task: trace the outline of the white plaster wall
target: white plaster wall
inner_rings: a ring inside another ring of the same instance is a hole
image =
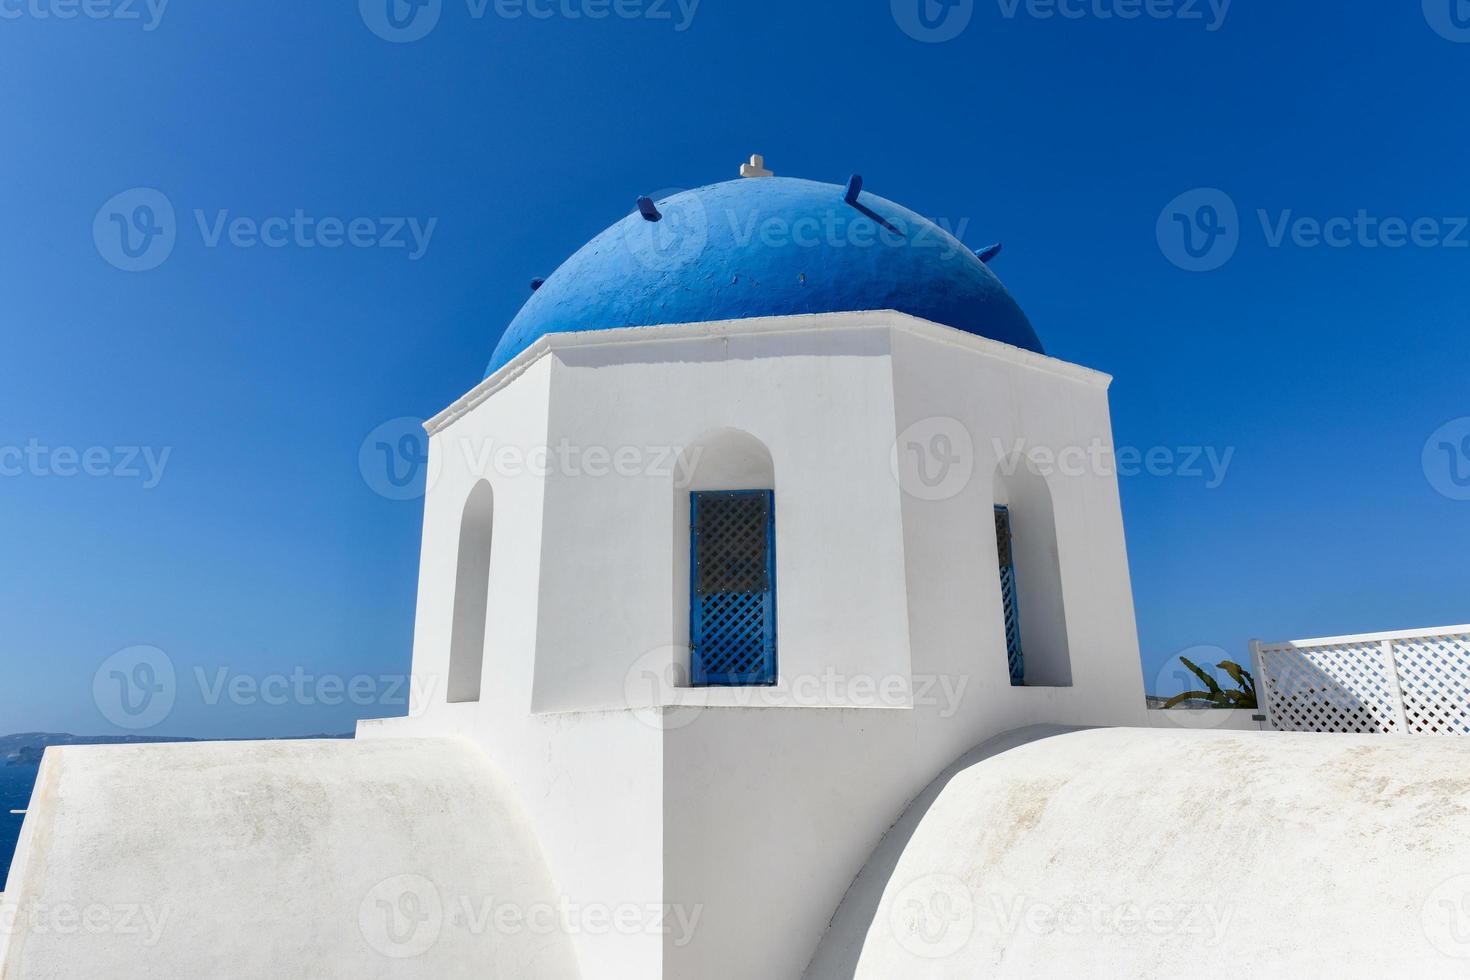
[[[1045,721],[1068,724],[1145,724],[1145,701],[1117,481],[1109,469],[1044,473],[1052,498],[1072,679],[1071,687],[1009,686],[993,518],[995,472],[1001,456],[1021,447],[1056,452],[1097,443],[1110,453],[1113,445],[1105,375],[938,328],[895,332],[895,389],[899,431],[922,431],[936,419],[955,420],[970,437],[974,460],[971,476],[942,499],[923,499],[909,492],[903,496],[908,593],[916,672],[972,677],[973,691],[985,706],[982,728],[972,721],[951,726],[945,737],[957,755],[986,735]],[[1022,619],[1036,599],[1021,595]]]
[[[777,545],[779,700],[794,678],[816,674],[830,666],[867,674],[907,676],[909,656],[898,492],[886,469],[893,438],[891,378],[887,331],[811,323],[800,332],[745,332],[734,326],[697,336],[562,349],[553,354],[550,442],[646,460],[650,471],[627,476],[553,472],[547,480],[535,705],[538,712],[627,707],[629,670],[654,651],[687,659],[688,571],[687,493],[671,470],[674,453],[719,429],[740,429],[767,447],[774,467]],[[735,699],[741,693],[715,690],[710,697]]]
[[[670,733],[666,744],[665,881],[670,901],[702,906],[701,930],[682,948],[667,942],[664,978],[797,977],[811,956],[844,892],[879,838],[916,789],[931,777],[915,711],[853,708],[767,709],[713,707],[703,710],[688,725]]]
[[[500,713],[525,714],[530,708],[529,695],[533,663],[527,652],[534,649],[541,537],[543,479],[530,471],[508,476],[496,471],[495,454],[507,448],[546,443],[550,364],[539,361],[451,427],[430,434],[429,483],[426,490],[412,669],[416,687],[430,690],[429,703],[437,707],[446,697],[461,521],[470,492],[481,479],[490,482],[494,497],[489,611],[487,615],[481,698],[487,709]]]
[[[597,712],[548,715],[498,714],[483,703],[449,704],[418,717],[359,722],[357,739],[433,737],[445,734],[460,735],[480,745],[506,776],[536,833],[558,896],[585,924],[568,929],[584,977],[635,980],[663,976],[664,905],[662,837],[662,768],[659,733],[630,712]],[[626,925],[614,925],[614,916],[625,916]]]
[[[780,685],[775,690],[677,689],[669,667],[687,655],[687,530],[677,519],[681,491],[668,471],[596,476],[553,466],[543,479],[493,473],[497,532],[512,525],[515,545],[493,558],[487,677],[480,704],[436,705],[416,719],[360,727],[360,735],[458,732],[476,738],[504,766],[530,811],[560,889],[577,900],[669,902],[700,918],[695,935],[576,936],[588,976],[737,978],[800,975],[839,900],[883,833],[941,768],[985,737],[1035,722],[1144,724],[1144,701],[1115,480],[1101,474],[1053,486],[1073,678],[1069,688],[1011,688],[1006,670],[992,519],[994,439],[1067,443],[1095,436],[1111,446],[1104,376],[897,314],[863,313],[552,336],[536,346],[449,413],[433,440],[445,462],[428,504],[415,671],[442,669],[452,572],[458,516],[475,475],[441,451],[453,441],[509,440],[649,460],[725,427],[747,432],[770,449],[776,481]],[[971,434],[971,476],[948,498],[930,501],[904,492],[891,467],[897,433],[931,416],[952,419]]]
[[[795,976],[811,956],[855,870],[907,803],[949,762],[975,743],[1009,729],[1040,722],[1142,724],[1145,708],[1116,481],[1106,471],[1051,481],[1074,684],[1065,688],[1012,688],[1006,668],[992,512],[997,441],[1012,448],[1017,437],[1056,449],[1097,439],[1112,446],[1104,376],[893,315],[891,339],[895,434],[935,418],[958,422],[972,439],[972,476],[939,500],[902,492],[906,587],[916,705],[912,710],[736,710],[712,708],[669,735],[666,750],[666,877],[671,897],[704,903],[704,929],[689,946],[667,949],[666,977]],[[888,466],[875,465],[862,477],[876,485],[896,486]],[[843,664],[842,647],[830,648],[828,663]]]
[[[543,541],[542,530],[546,475],[529,451],[546,445],[552,361],[544,359],[507,369],[513,378],[473,404],[451,406],[458,418],[430,435],[432,482],[425,499],[424,531],[413,659],[415,688],[433,691],[410,717],[361,723],[358,738],[455,734],[475,740],[505,773],[535,827],[561,899],[592,914],[661,902],[661,766],[658,734],[628,713],[538,716],[531,713]],[[481,701],[446,704],[444,683],[450,642],[460,517],[471,490],[482,478],[493,486],[495,508]],[[587,975],[633,980],[660,975],[662,935],[643,929],[628,935],[594,927],[572,932],[580,961],[596,965]]]
[[[969,438],[969,449],[956,446],[972,475],[934,493],[900,491],[914,702],[912,710],[705,710],[668,735],[666,749],[666,882],[675,900],[703,902],[705,926],[691,945],[666,949],[666,977],[798,976],[826,930],[834,908],[884,832],[941,769],[972,746],[1004,731],[1041,722],[1142,724],[1146,714],[1116,482],[1106,471],[1051,481],[1073,682],[1065,688],[1012,687],[1007,673],[993,521],[996,439],[1010,451],[1018,438],[1056,449],[1097,439],[1112,447],[1104,376],[896,315],[880,321],[891,333],[894,433],[955,435],[954,422]],[[897,486],[890,466],[876,466],[863,477],[877,485]],[[841,664],[841,648],[832,649],[828,660]]]

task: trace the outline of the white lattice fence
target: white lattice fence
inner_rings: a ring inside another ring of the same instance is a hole
[[[1273,728],[1286,731],[1434,734],[1470,734],[1470,627],[1451,627],[1442,629],[1271,643],[1252,643],[1262,703]]]
[[[1470,631],[1409,638],[1393,641],[1408,730],[1416,734],[1470,734]]]

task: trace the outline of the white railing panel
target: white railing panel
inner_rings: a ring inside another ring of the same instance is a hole
[[[1381,633],[1273,643],[1251,643],[1262,701],[1271,727],[1285,731],[1470,735],[1470,625],[1434,629]]]
[[[1470,632],[1431,635],[1395,640],[1393,645],[1408,731],[1415,734],[1470,734]]]
[[[1339,642],[1322,644],[1306,641],[1258,645],[1257,652],[1268,717],[1277,730],[1352,733],[1399,733],[1399,701],[1393,671],[1384,661],[1381,642],[1373,640]]]

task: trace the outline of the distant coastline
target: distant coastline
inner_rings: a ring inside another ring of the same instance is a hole
[[[79,736],[66,733],[43,733],[33,732],[0,736],[0,764],[9,767],[38,765],[46,748],[54,745],[125,744],[150,742],[180,742],[197,741],[196,739],[130,735],[112,736]]]

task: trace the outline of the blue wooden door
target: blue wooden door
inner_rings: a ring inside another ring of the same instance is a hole
[[[691,496],[691,683],[696,686],[741,686],[774,685],[776,681],[776,601],[774,499],[771,490],[693,492]]]

